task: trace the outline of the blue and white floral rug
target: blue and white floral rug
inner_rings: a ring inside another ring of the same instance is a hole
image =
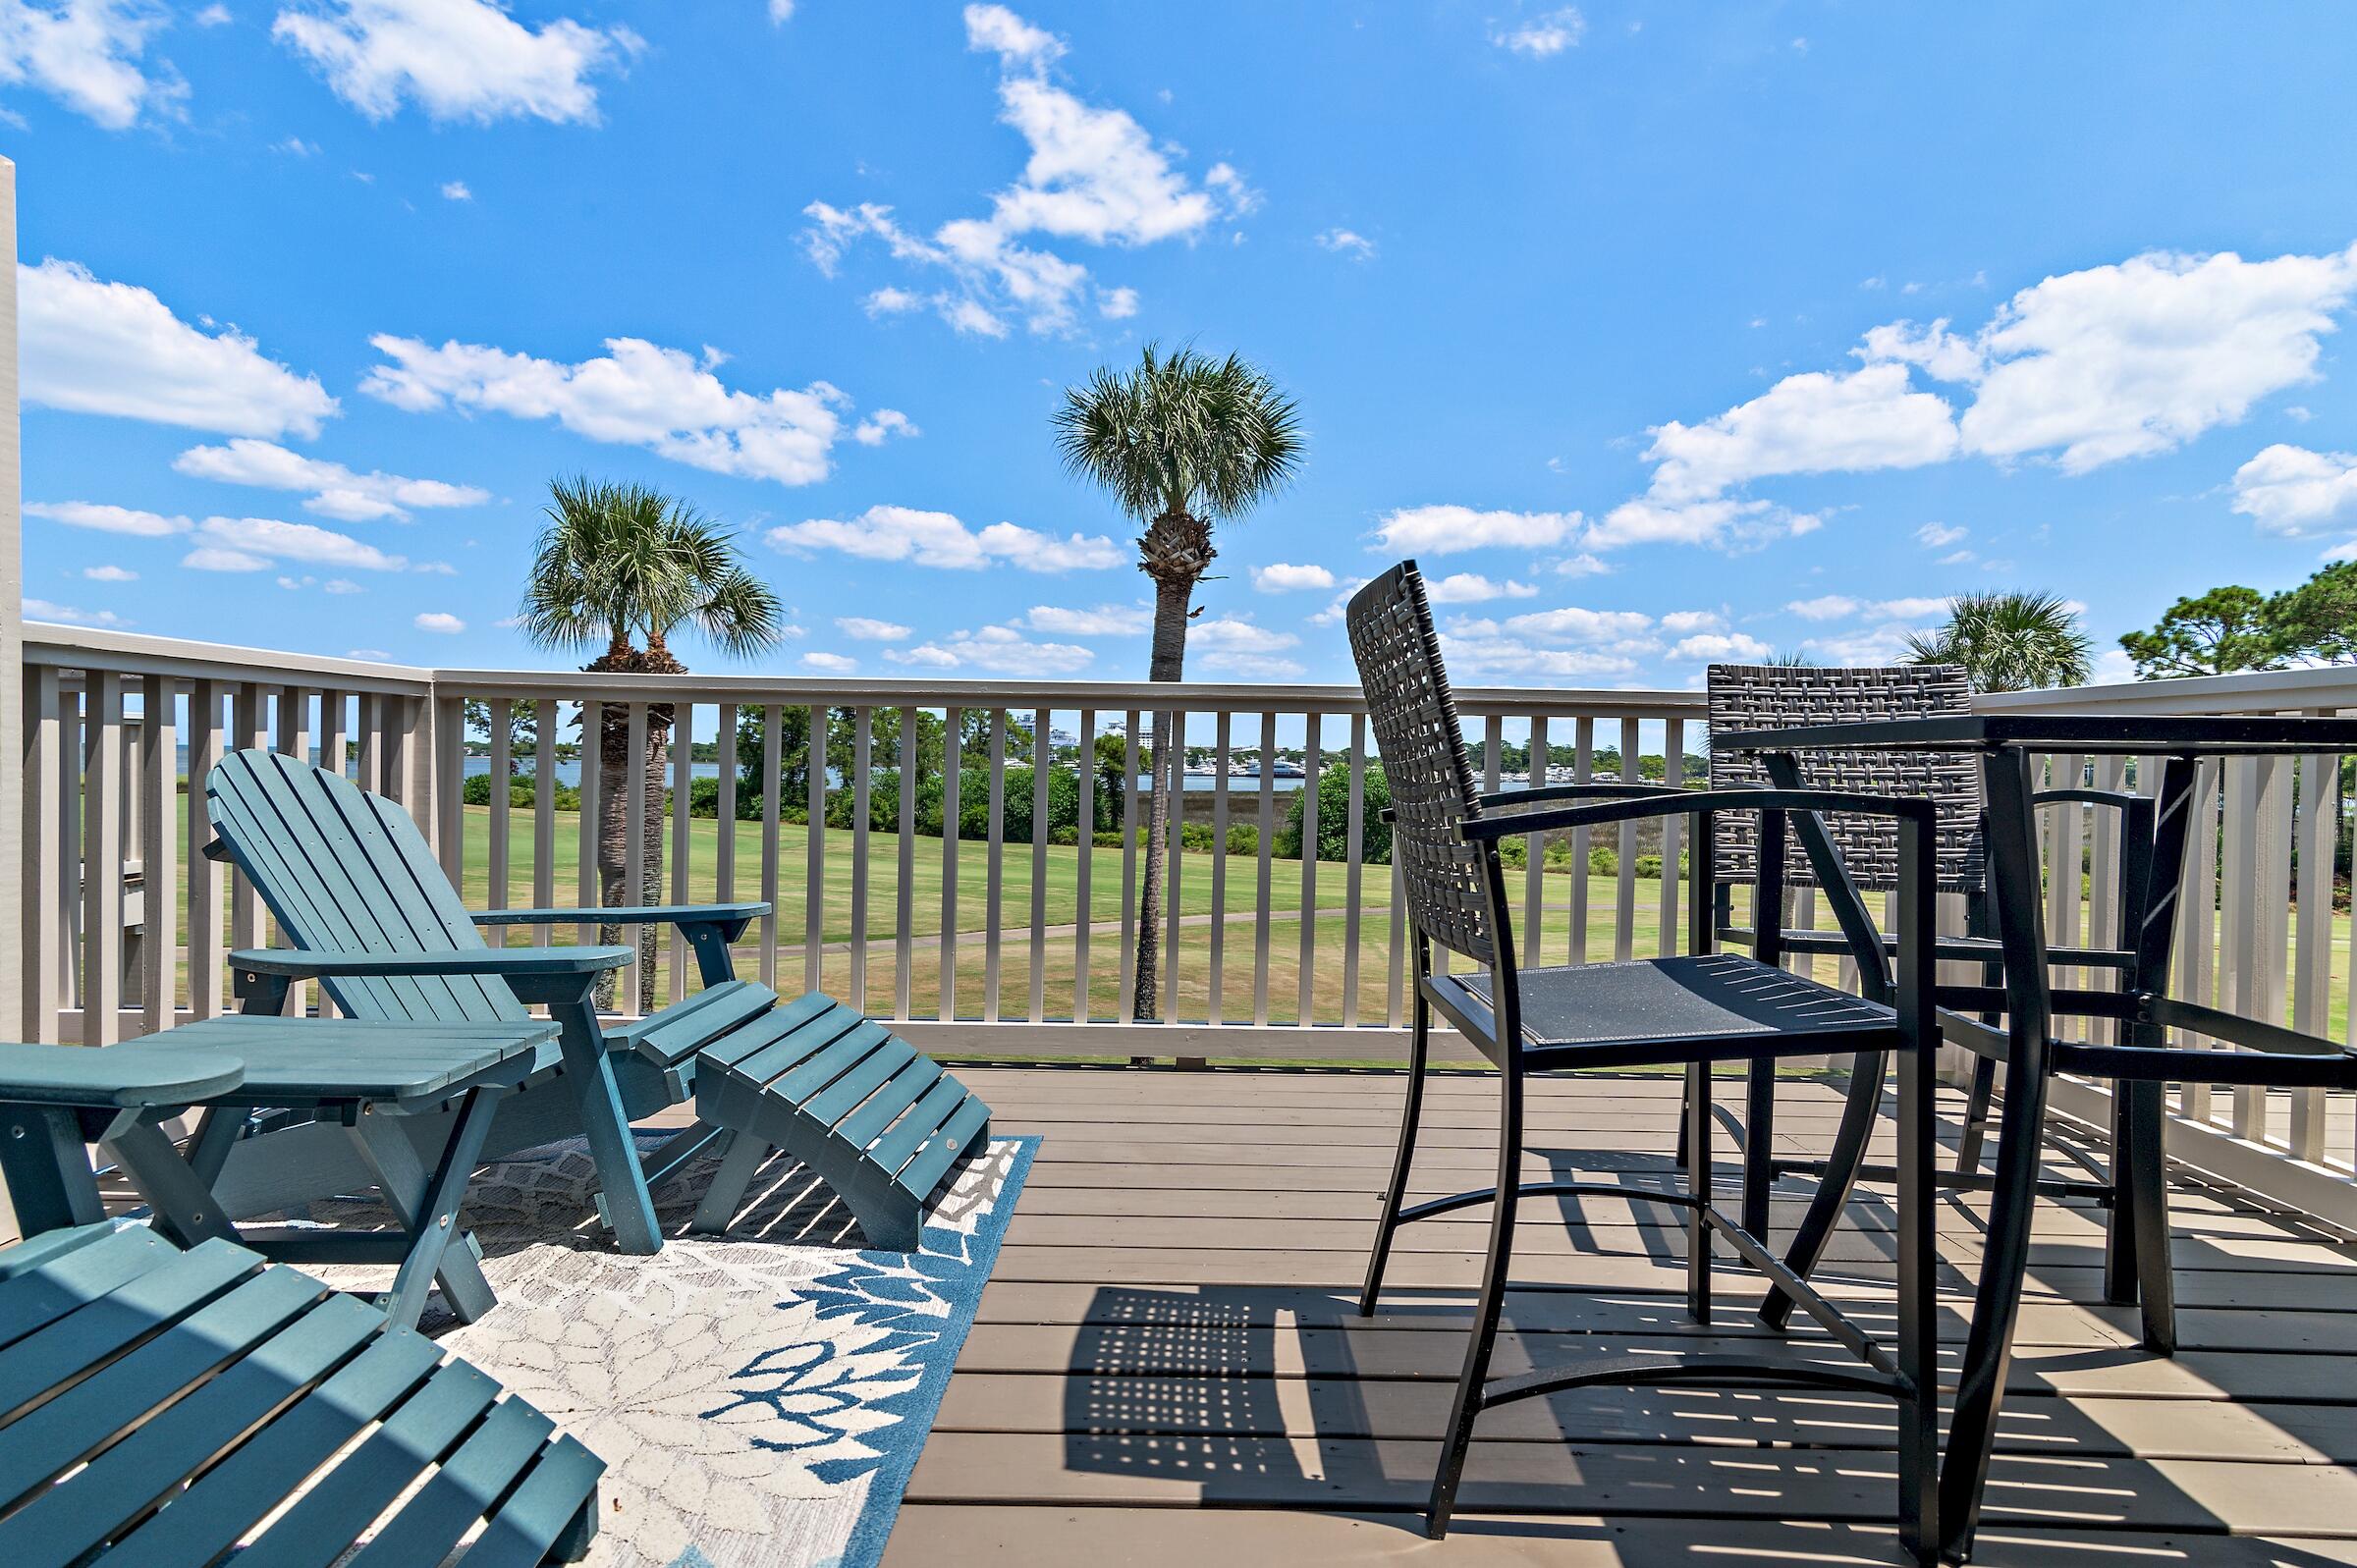
[[[577,1141],[527,1153],[485,1169],[471,1189],[465,1216],[482,1248],[498,1307],[468,1326],[430,1314],[421,1327],[534,1404],[607,1462],[602,1529],[588,1562],[620,1568],[868,1568],[877,1561],[972,1320],[1037,1142],[1002,1139],[965,1166],[930,1217],[918,1254],[864,1250],[854,1222],[797,1162],[775,1156],[754,1186],[757,1198],[725,1238],[688,1236],[685,1224],[712,1170],[692,1163],[654,1193],[668,1241],[656,1258],[621,1257],[588,1222],[591,1164]]]

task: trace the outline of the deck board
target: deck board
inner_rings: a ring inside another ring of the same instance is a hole
[[[1756,1390],[1583,1390],[1495,1412],[1479,1429],[1455,1532],[1426,1542],[1414,1520],[1453,1379],[1484,1229],[1477,1216],[1403,1231],[1382,1315],[1359,1321],[1352,1302],[1397,1124],[1400,1081],[1385,1073],[976,1068],[967,1081],[997,1108],[996,1131],[1041,1137],[1040,1152],[889,1546],[886,1564],[975,1563],[1563,1565],[1892,1562],[1888,1410],[1880,1402]],[[2135,1312],[2101,1302],[2101,1214],[2088,1202],[2050,1203],[2043,1210],[1980,1562],[2312,1568],[2357,1564],[2357,1245],[2232,1192],[2185,1179],[2172,1212],[2185,1352],[2165,1362],[2135,1349]],[[1746,1272],[1729,1265],[1712,1323],[1685,1320],[1683,1236],[1667,1211],[1633,1196],[1528,1205],[1498,1371],[1618,1347],[1760,1349]],[[1548,1083],[1533,1097],[1528,1172],[1659,1184],[1678,1106],[1676,1079],[1633,1075]],[[1493,1167],[1494,1085],[1473,1073],[1435,1081],[1415,1189],[1432,1194],[1482,1184]],[[1878,1324],[1891,1214],[1870,1186],[1826,1276],[1828,1289]],[[1956,1196],[1942,1212],[1942,1339],[1951,1373],[1968,1316],[1984,1200]],[[1839,1108],[1835,1085],[1799,1079],[1780,1098],[1779,1143],[1797,1156],[1823,1148]],[[1828,1340],[1811,1329],[1791,1335],[1788,1355],[1829,1355]],[[1792,1181],[1777,1217],[1788,1224],[1806,1188]],[[2051,1174],[2082,1173],[2056,1153]]]

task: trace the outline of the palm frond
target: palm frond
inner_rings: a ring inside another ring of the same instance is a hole
[[[1150,343],[1133,368],[1124,373],[1101,366],[1080,386],[1069,388],[1053,421],[1059,448],[1069,469],[1109,491],[1124,513],[1142,521],[1168,512],[1209,518],[1237,517],[1289,482],[1300,466],[1305,444],[1297,407],[1267,375],[1234,354],[1217,362],[1187,347],[1165,352]]]
[[[576,650],[614,640],[664,639],[683,624],[693,625],[729,656],[743,657],[775,642],[783,630],[783,607],[772,589],[744,568],[733,535],[687,505],[648,486],[575,478],[554,480],[522,603],[521,627],[527,639],[544,646]]]

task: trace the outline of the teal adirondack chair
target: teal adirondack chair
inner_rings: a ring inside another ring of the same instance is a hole
[[[524,1018],[527,1004],[545,1004],[562,1031],[531,1078],[500,1104],[482,1158],[584,1135],[600,1178],[602,1211],[624,1250],[651,1254],[662,1244],[647,1189],[699,1153],[724,1155],[694,1218],[699,1231],[724,1230],[769,1150],[783,1147],[830,1184],[877,1248],[914,1249],[930,1198],[961,1160],[980,1152],[988,1137],[990,1108],[937,1064],[859,1013],[815,993],[783,1007],[770,988],[735,977],[730,946],[769,906],[755,902],[672,907],[467,911],[405,810],[334,774],[274,752],[247,749],[222,760],[205,782],[217,848],[250,879],[294,948],[233,952],[232,969],[247,1011],[278,1012],[293,981],[315,978],[352,1016],[450,1022]],[[680,1002],[609,1032],[595,1015],[591,993],[598,974],[629,962],[628,947],[487,947],[478,925],[676,924],[695,954],[704,990]],[[270,1213],[337,1191],[360,1176],[335,1130],[293,1124],[243,1141],[214,1190],[239,1215]],[[698,1119],[640,1162],[629,1124],[694,1096]]]
[[[239,1059],[200,1048],[132,1045],[99,1050],[0,1044],[0,1162],[25,1240],[0,1248],[0,1559],[17,1568],[61,1568],[96,1557],[119,1565],[208,1564],[245,1540],[241,1568],[326,1568],[365,1539],[351,1568],[395,1568],[456,1559],[465,1568],[517,1568],[582,1557],[597,1530],[600,1460],[488,1377],[361,1301],[225,1239],[208,1239],[183,1252],[150,1229],[97,1220],[98,1195],[82,1143],[125,1115],[237,1089],[243,1076]]]
[[[208,1563],[246,1539],[240,1568],[326,1568],[365,1538],[350,1568],[402,1568],[440,1563],[480,1525],[457,1562],[464,1568],[517,1568],[580,1559],[596,1533],[602,1461],[486,1375],[411,1331],[390,1328],[380,1311],[229,1242],[209,1239],[184,1254],[147,1229],[97,1224],[56,1231],[0,1250],[0,1559],[22,1568],[62,1568],[100,1551],[108,1564]]]

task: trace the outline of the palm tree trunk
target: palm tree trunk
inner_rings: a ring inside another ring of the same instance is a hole
[[[1183,512],[1168,512],[1155,518],[1139,541],[1141,569],[1155,580],[1156,600],[1149,676],[1155,682],[1178,682],[1182,677],[1185,635],[1193,590],[1215,555],[1208,525]],[[1164,856],[1178,773],[1169,765],[1176,740],[1173,713],[1163,710],[1154,714],[1151,802],[1139,898],[1132,1017],[1138,1022],[1158,1019],[1159,962]]]
[[[629,902],[629,796],[630,775],[629,711],[623,703],[603,705],[597,754],[599,781],[597,862],[601,907],[619,907]],[[644,803],[640,822],[639,907],[662,903],[664,798],[668,769],[668,745],[675,715],[670,704],[649,705],[646,715],[646,749],[643,761]],[[635,924],[627,935],[620,926],[608,924],[599,926],[598,943],[612,946],[628,942],[637,949],[636,1012],[642,1016],[654,1010],[655,963],[660,927]],[[677,674],[685,669],[658,640],[644,653],[619,639],[586,668],[592,671]],[[596,985],[595,1001],[601,1012],[614,1009],[618,986],[615,971],[605,971]]]

